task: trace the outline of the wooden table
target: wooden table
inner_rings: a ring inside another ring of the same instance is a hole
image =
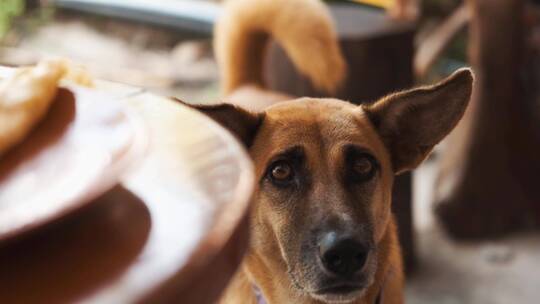
[[[66,303],[75,301],[85,303],[214,303],[241,261],[247,242],[247,228],[246,213],[253,185],[252,165],[244,150],[231,135],[208,118],[178,103],[130,87],[100,82],[97,90],[64,84],[47,117],[32,133],[27,140],[0,159],[0,217],[16,210],[19,215],[3,233],[0,229],[0,303]],[[81,136],[69,137],[79,125],[90,120],[84,114],[106,108],[108,104],[118,108],[114,115],[105,114],[99,117],[111,133],[120,134],[117,127],[122,119],[127,119],[125,141],[112,141],[117,144],[104,169],[93,161],[94,155],[76,150],[82,145],[100,155],[108,151],[102,134],[74,144]],[[73,174],[74,179],[91,168],[98,173],[81,179],[79,190],[54,192],[57,177],[61,181],[62,174]],[[56,193],[53,200],[36,198],[31,192],[17,191],[17,185],[25,185],[36,191]],[[9,74],[10,70],[0,69],[0,76]],[[32,183],[24,179],[37,175]],[[83,159],[69,157],[81,153]],[[46,179],[38,178],[46,173]]]

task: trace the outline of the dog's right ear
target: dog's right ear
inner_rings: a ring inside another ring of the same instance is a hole
[[[195,105],[186,103],[177,99],[175,99],[185,105],[197,110],[205,114],[217,122],[232,133],[247,147],[251,146],[258,129],[262,123],[264,117],[264,113],[253,113],[234,105],[225,103],[213,105]]]

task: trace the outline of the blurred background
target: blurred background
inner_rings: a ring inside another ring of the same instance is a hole
[[[408,272],[406,292],[408,303],[538,303],[540,276],[540,237],[537,232],[540,216],[540,119],[539,91],[540,7],[537,1],[515,0],[432,0],[402,1],[399,11],[394,1],[367,0],[363,1],[326,1],[334,15],[341,44],[350,69],[349,80],[337,96],[358,103],[377,99],[393,91],[438,80],[460,67],[473,65],[477,78],[473,101],[464,119],[453,134],[439,146],[427,162],[413,174],[400,177],[395,188],[394,210],[398,218]],[[13,66],[33,64],[44,56],[53,55],[67,57],[86,66],[95,77],[140,87],[164,96],[173,96],[192,103],[211,103],[219,101],[218,67],[213,57],[212,42],[213,25],[220,12],[220,1],[147,0],[0,0],[0,65]],[[321,96],[294,69],[278,45],[274,45],[269,49],[267,79],[271,88],[297,95]]]

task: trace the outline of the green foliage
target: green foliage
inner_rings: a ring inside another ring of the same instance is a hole
[[[2,38],[8,31],[11,24],[12,18],[21,15],[24,11],[25,4],[24,0],[0,0],[0,38]]]

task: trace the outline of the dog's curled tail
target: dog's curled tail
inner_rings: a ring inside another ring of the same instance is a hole
[[[346,65],[339,46],[331,17],[324,4],[319,0],[230,0],[225,2],[223,12],[216,26],[214,46],[221,73],[221,79],[224,93],[228,94],[240,86],[248,84],[253,84],[263,86],[263,67],[265,51],[270,37],[274,38],[283,47],[297,69],[311,80],[316,87],[330,93],[334,93],[346,76]]]

